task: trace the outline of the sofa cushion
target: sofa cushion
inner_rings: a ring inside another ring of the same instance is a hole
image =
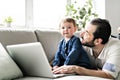
[[[37,42],[37,40],[36,36],[34,32],[34,30],[23,29],[19,29],[7,28],[1,28],[0,31],[0,41],[4,47],[5,49],[7,45],[17,44],[24,43]]]
[[[18,79],[14,79],[17,80],[112,80],[114,79],[101,78],[100,77],[88,76],[77,75],[75,76],[67,76],[59,78],[53,79],[44,78],[34,77],[26,77]]]
[[[36,30],[35,32],[39,42],[41,42],[41,44],[42,44],[44,49],[49,61],[51,61],[53,58],[57,50],[58,44],[60,40],[62,37],[60,33],[58,32],[60,31],[46,31]]]
[[[0,80],[9,80],[14,79],[20,77],[24,76],[23,75],[21,71],[14,61],[13,61],[4,48],[0,42]]]

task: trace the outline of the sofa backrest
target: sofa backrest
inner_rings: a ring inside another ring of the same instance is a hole
[[[58,48],[58,45],[60,41],[62,38],[62,36],[59,31],[50,31],[44,30],[46,31],[42,30],[35,30],[35,32],[39,42],[41,42],[42,45],[48,58],[49,62],[51,62],[54,58],[56,52]],[[78,36],[79,36],[79,32],[76,32],[75,35]]]
[[[48,58],[49,62],[53,61],[51,60],[53,59],[58,47],[58,44],[62,37],[60,33],[57,31],[45,31],[41,30],[43,31],[39,30],[36,30],[35,32],[39,42],[41,42],[42,45]]]
[[[12,29],[8,28],[3,28],[5,29],[0,29],[0,41],[4,47],[5,49],[6,47],[6,45],[19,44],[24,43],[37,42],[37,39],[35,34],[34,31],[30,30],[27,30],[23,29],[25,30],[21,29],[14,29],[10,28]]]
[[[54,57],[57,50],[59,41],[63,38],[62,37],[60,33],[58,32],[60,31],[53,31],[41,30],[37,29],[37,30],[32,29],[34,30],[28,29],[21,29],[5,28],[1,28],[0,31],[0,41],[4,47],[5,49],[7,45],[18,44],[24,43],[37,42],[41,42],[42,45],[48,58],[49,62],[52,61],[52,60]],[[78,36],[78,33],[74,34]]]

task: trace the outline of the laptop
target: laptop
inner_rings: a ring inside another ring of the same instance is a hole
[[[39,77],[52,78],[59,78],[61,77],[71,75],[69,74],[53,74],[51,68],[51,67],[48,60],[43,48],[40,42],[34,42],[32,43],[27,43],[21,44],[9,45],[6,47],[10,55],[17,64],[21,69],[22,70],[24,75],[27,76]]]

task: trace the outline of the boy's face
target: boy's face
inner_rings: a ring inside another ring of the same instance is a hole
[[[60,28],[60,32],[64,37],[69,39],[70,38],[71,38],[76,30],[76,26],[73,25],[73,23],[65,22],[63,23],[61,23]]]

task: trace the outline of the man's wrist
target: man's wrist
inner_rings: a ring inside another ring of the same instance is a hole
[[[78,69],[79,71],[78,66],[73,66],[72,70],[74,74],[75,73],[78,73]]]

